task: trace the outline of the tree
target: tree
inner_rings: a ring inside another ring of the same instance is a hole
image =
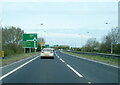
[[[113,44],[120,44],[120,28],[116,27],[117,28],[112,29],[111,36],[112,34]]]
[[[110,53],[111,51],[111,47],[112,45],[113,53],[118,53],[118,51],[120,48],[118,48],[120,43],[120,28],[116,27],[117,28],[111,29],[111,31],[104,37],[100,47],[100,52],[105,52]]]
[[[38,40],[38,49],[36,50],[40,51],[41,49],[41,45],[43,48],[45,43],[45,39],[41,37],[39,37]],[[41,43],[42,41],[44,44],[42,46]]]
[[[22,39],[22,34],[25,32],[18,27],[17,28],[12,26],[11,26],[9,27],[2,28],[2,32],[3,34],[2,35],[3,39],[2,37],[3,41],[3,44],[11,44],[9,43],[14,44],[19,44],[19,43]]]
[[[99,47],[99,42],[95,39],[97,38],[91,38],[89,39],[88,39],[86,44],[82,47],[82,51],[92,52],[97,50]]]
[[[111,43],[113,48],[113,52],[115,53],[119,53],[120,51],[120,28],[117,27],[111,30],[111,41],[112,39]]]
[[[12,26],[8,27],[2,28],[2,47],[5,52],[5,55],[13,55],[15,53],[19,53],[23,52],[22,45],[21,47],[20,43],[22,40],[22,34],[25,32],[18,27],[15,27]]]
[[[40,38],[39,36],[38,41],[40,45],[40,42],[44,42],[45,44],[45,39],[41,37]]]

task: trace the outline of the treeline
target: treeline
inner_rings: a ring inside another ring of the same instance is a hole
[[[17,53],[18,54],[23,52],[22,44],[21,40],[22,42],[22,34],[25,32],[22,30],[20,29],[22,28],[11,26],[3,28],[2,29],[2,49],[5,53],[5,56],[10,55],[16,54]]]
[[[71,48],[67,45],[55,45],[53,46],[52,47],[52,48],[57,49],[63,49],[63,50]]]
[[[111,53],[112,50],[112,53],[120,54],[120,28],[116,27],[117,28],[111,29],[111,31],[105,36],[104,36],[101,43],[96,40],[96,38],[92,38],[87,40],[86,44],[80,49],[78,49],[84,52],[96,52],[107,53]]]

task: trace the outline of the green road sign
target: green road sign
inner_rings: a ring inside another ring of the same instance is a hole
[[[37,34],[23,34],[23,38],[22,43],[23,48],[37,48],[38,47]]]
[[[49,48],[50,47],[48,43],[47,45],[46,43],[45,48]]]

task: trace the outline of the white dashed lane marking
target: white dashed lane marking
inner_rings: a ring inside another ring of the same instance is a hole
[[[68,64],[61,58],[56,54],[56,51],[55,54],[65,65],[67,65],[68,68],[71,69],[74,73],[80,77],[84,77],[72,67]]]
[[[73,68],[69,65],[67,64],[68,67],[75,73],[80,77],[84,77],[79,73]]]
[[[65,61],[64,60],[60,58],[60,59],[64,64]]]

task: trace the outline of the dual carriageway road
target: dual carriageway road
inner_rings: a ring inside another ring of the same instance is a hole
[[[12,70],[11,74],[10,72],[9,72],[3,75],[1,79],[2,83],[85,83],[89,84],[96,83],[118,83],[119,79],[118,73],[119,75],[118,68],[107,65],[102,64],[100,63],[89,61],[90,60],[80,58],[70,55],[67,54],[57,50],[58,51],[55,51],[54,59],[41,59],[40,56],[36,56],[33,60],[26,61],[29,62],[25,64],[20,67],[20,68]]]

